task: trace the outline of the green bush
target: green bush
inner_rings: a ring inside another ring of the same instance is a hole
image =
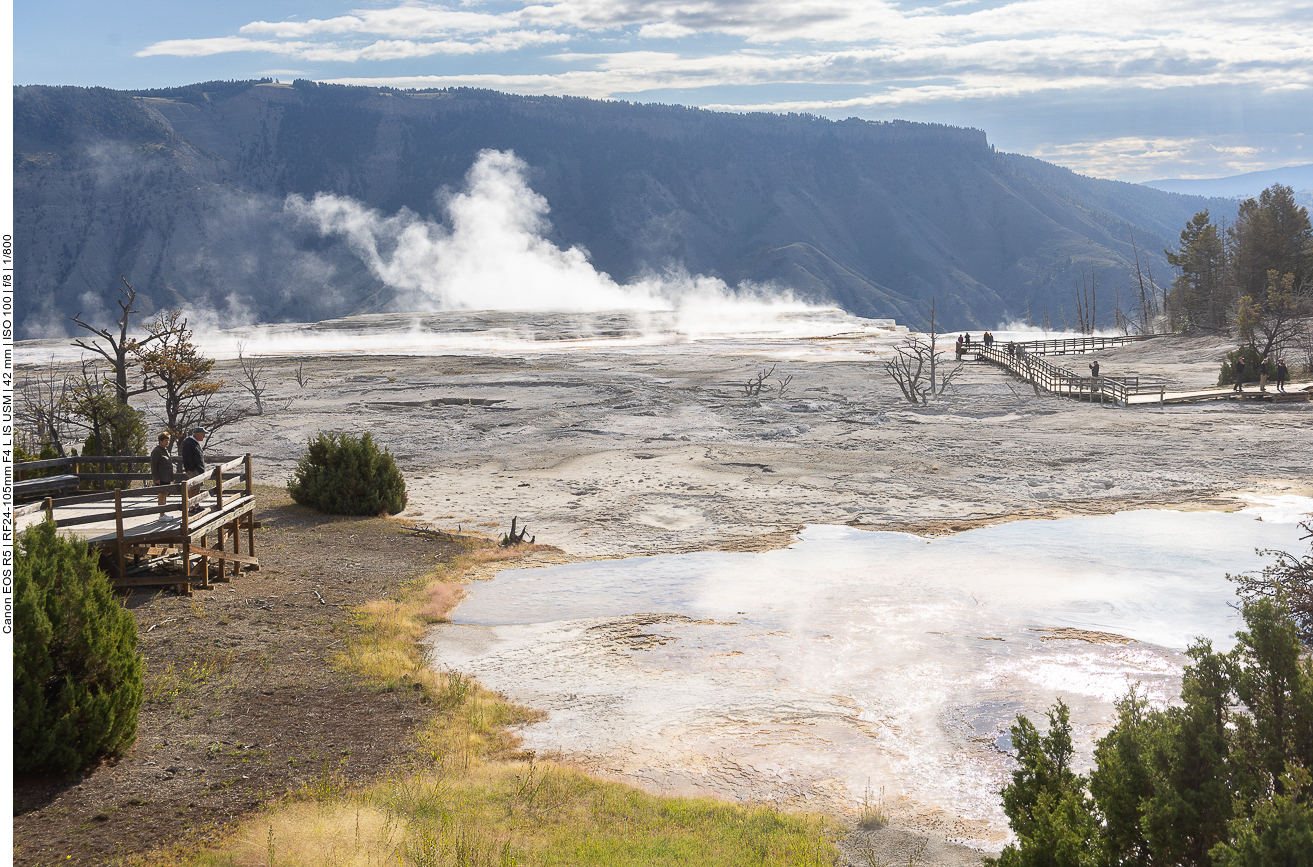
[[[309,440],[307,451],[300,459],[287,490],[296,503],[330,514],[363,515],[396,514],[406,506],[406,493],[404,480],[391,454],[385,449],[380,451],[367,431],[359,437],[343,432],[321,433]]]
[[[1226,354],[1221,369],[1218,382],[1218,386],[1231,385],[1235,384],[1234,365],[1237,358],[1243,358],[1246,366],[1244,377],[1244,382],[1258,382],[1261,359],[1256,348],[1247,344]],[[1274,376],[1275,370],[1275,364],[1274,360],[1271,364],[1271,370]]]
[[[137,650],[137,631],[133,617],[114,596],[108,580],[86,542],[60,537],[52,523],[45,522],[22,533],[15,548],[14,719],[14,768],[20,772],[76,772],[102,756],[117,754],[135,741],[139,706],[142,700],[144,664]]]
[[[1070,727],[1065,706],[1060,701],[1049,715],[1049,734],[1042,737],[1024,716],[1011,729],[1019,766],[1003,795],[1004,809],[1018,841],[986,864],[1001,867],[1101,867],[1105,865],[1197,865],[1201,867],[1239,867],[1243,865],[1313,865],[1313,809],[1308,768],[1313,767],[1313,660],[1303,653],[1295,623],[1283,601],[1259,598],[1241,604],[1246,629],[1236,633],[1236,648],[1222,655],[1202,638],[1187,651],[1194,663],[1184,670],[1180,702],[1163,709],[1152,708],[1138,689],[1119,702],[1116,726],[1095,745],[1095,767],[1088,776],[1070,772]]]

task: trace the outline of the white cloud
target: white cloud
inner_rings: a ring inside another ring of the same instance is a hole
[[[254,51],[290,58],[311,68],[307,76],[340,83],[411,87],[478,86],[519,93],[607,98],[680,90],[683,100],[720,110],[888,113],[914,106],[1041,101],[1041,96],[1065,101],[1162,92],[1270,94],[1290,101],[1313,89],[1313,0],[1104,0],[1097,6],[1065,0],[955,0],[918,6],[890,0],[501,0],[496,5],[464,0],[447,4],[404,2],[323,19],[249,22],[231,34],[157,42],[138,55],[195,57]],[[1172,150],[1126,150],[1089,132],[1071,134],[1067,163],[1107,174],[1114,165],[1137,174]],[[513,72],[436,74],[407,60],[521,52]],[[1263,155],[1217,152],[1219,170],[1242,170]],[[346,67],[356,62],[393,63],[393,74],[351,75]],[[1096,151],[1083,162],[1069,149],[1086,145]],[[695,97],[715,87],[715,101]],[[1205,153],[1191,149],[1183,166]],[[1253,146],[1232,140],[1226,147]]]
[[[591,71],[542,70],[505,80],[521,82],[515,89],[544,93],[571,92],[602,97],[657,88],[696,88],[754,84],[866,85],[871,91],[853,100],[719,105],[723,108],[820,110],[1029,93],[1038,90],[1082,90],[1107,87],[1156,89],[1242,82],[1272,91],[1313,87],[1313,0],[1281,0],[1220,4],[1207,0],[1105,0],[1098,9],[1064,0],[1015,0],[986,8],[970,1],[906,8],[888,0],[760,0],[563,0],[526,4],[498,13],[420,3],[359,10],[335,18],[245,24],[238,35],[161,41],[141,50],[137,56],[205,56],[229,52],[265,52],[319,62],[391,61],[438,55],[509,52],[542,45],[620,36],[638,49],[595,56]],[[700,35],[731,37],[726,50],[707,56],[642,51],[642,42]],[[464,76],[422,78],[433,84],[467,80]],[[372,81],[422,80],[395,76]],[[570,91],[583,82],[587,91]]]
[[[1273,167],[1272,155],[1260,148],[1247,145],[1228,145],[1213,137],[1142,137],[1125,136],[1098,140],[1044,144],[1033,150],[1031,155],[1067,166],[1086,174],[1102,177],[1136,178],[1147,180],[1169,176],[1194,176],[1189,167],[1195,167],[1200,176],[1240,174]]]

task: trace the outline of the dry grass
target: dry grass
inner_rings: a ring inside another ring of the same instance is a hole
[[[859,812],[858,827],[863,830],[878,830],[884,828],[888,823],[888,817],[883,798],[883,788],[879,797],[875,797],[868,779]]]
[[[232,687],[231,678],[224,677],[233,666],[236,656],[233,651],[221,652],[203,652],[189,660],[167,662],[157,670],[147,670],[143,691],[143,700],[147,702],[169,704],[185,698],[197,690],[208,686],[221,691]]]
[[[605,781],[575,767],[519,755],[512,727],[535,719],[535,712],[515,705],[455,670],[437,671],[424,664],[420,640],[431,623],[443,620],[462,595],[462,583],[486,565],[516,560],[542,547],[503,548],[471,542],[464,553],[406,589],[398,599],[372,602],[357,611],[356,633],[335,662],[383,688],[422,688],[434,711],[420,731],[411,772],[352,792],[327,764],[319,780],[303,789],[294,800],[275,805],[263,815],[245,821],[224,844],[202,851],[178,849],[138,863],[187,865],[191,867],[318,867],[385,864],[401,867],[552,865],[792,865],[820,867],[837,863],[838,853],[832,843],[840,828],[822,817],[786,815],[770,807],[735,805],[708,799],[659,797],[622,784]]]

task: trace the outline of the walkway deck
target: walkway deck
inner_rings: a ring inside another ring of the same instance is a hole
[[[174,586],[188,595],[194,587],[209,588],[212,581],[227,581],[245,568],[259,569],[255,554],[253,474],[250,454],[232,458],[203,475],[175,485],[79,494],[34,502],[15,509],[15,529],[20,531],[50,517],[59,529],[83,539],[101,552],[103,565],[115,586]],[[75,458],[17,464],[15,474],[36,469],[67,468]],[[130,481],[140,473],[86,473],[83,480]],[[131,465],[149,458],[100,459]],[[159,493],[166,494],[166,504],[158,504]],[[242,552],[242,530],[246,536],[246,553]],[[218,567],[212,572],[211,559]]]
[[[1213,400],[1263,401],[1277,403],[1313,400],[1313,385],[1300,383],[1289,385],[1285,393],[1279,393],[1271,386],[1267,392],[1260,392],[1256,383],[1249,384],[1244,392],[1237,393],[1230,386],[1184,391],[1168,391],[1165,383],[1144,381],[1137,377],[1097,376],[1081,375],[1047,361],[1040,356],[1083,354],[1149,340],[1151,336],[1129,337],[1094,337],[1013,343],[996,342],[988,346],[980,342],[964,343],[964,354],[1002,366],[1023,380],[1032,384],[1037,393],[1041,390],[1066,397],[1124,406],[1145,406]]]

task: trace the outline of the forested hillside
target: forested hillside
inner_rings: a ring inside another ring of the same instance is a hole
[[[481,149],[512,150],[529,165],[528,183],[550,203],[553,243],[586,248],[595,267],[621,281],[672,266],[737,282],[776,283],[812,300],[836,303],[856,314],[919,323],[921,302],[934,296],[949,325],[979,327],[1014,317],[1065,321],[1080,273],[1097,275],[1100,321],[1112,321],[1115,286],[1127,284],[1135,243],[1161,285],[1171,281],[1163,252],[1197,210],[1223,214],[1229,203],[1083,177],[1037,160],[995,153],[982,131],[904,122],[830,121],[809,116],[733,115],[676,107],[460,90],[423,92],[268,82],[220,82],[138,93],[32,86],[15,88],[15,208],[20,284],[19,330],[23,338],[61,332],[70,314],[95,312],[112,302],[120,272],[138,287],[149,308],[183,303],[214,311],[218,321],[298,321],[389,309],[396,289],[374,275],[346,243],[293,218],[284,206],[289,194],[348,196],[388,216],[404,209],[440,220],[442,191],[457,190]]]

